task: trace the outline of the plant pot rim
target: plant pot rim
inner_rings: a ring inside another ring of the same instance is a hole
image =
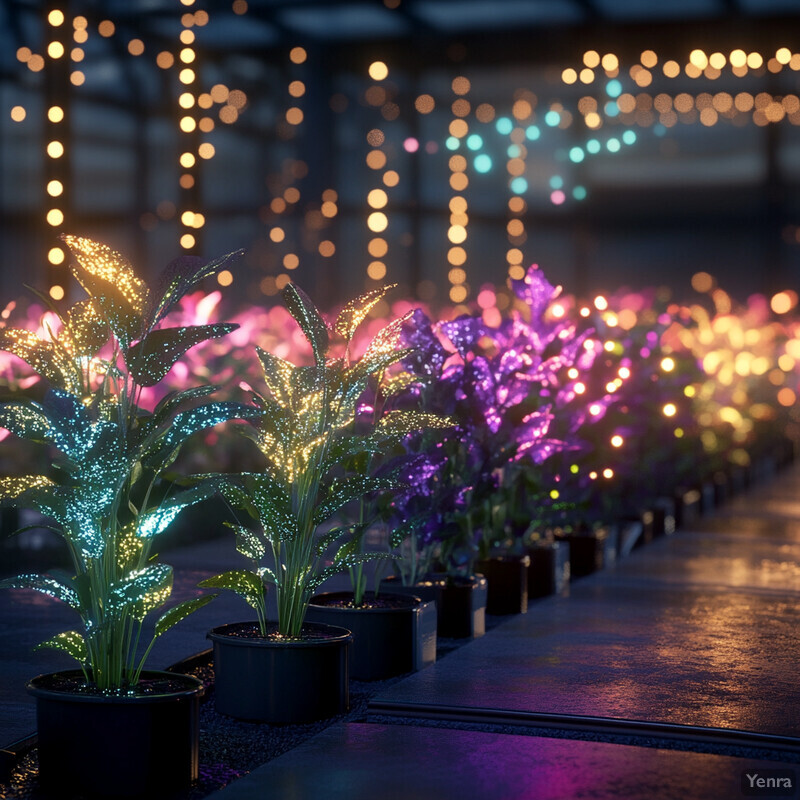
[[[336,647],[353,640],[352,632],[345,628],[324,623],[308,622],[303,622],[303,628],[329,632],[327,636],[318,638],[298,640],[272,640],[259,637],[246,637],[236,636],[231,630],[243,625],[259,625],[254,621],[228,623],[211,629],[207,634],[207,638],[217,643],[233,646],[267,648],[315,648],[327,646]]]
[[[192,676],[179,673],[160,670],[147,670],[142,672],[142,678],[154,677],[185,683],[187,688],[151,694],[138,694],[134,691],[126,695],[104,694],[95,694],[71,691],[67,689],[50,688],[39,684],[53,676],[83,677],[82,670],[60,670],[55,672],[41,674],[29,680],[26,686],[28,693],[35,697],[77,703],[125,704],[148,704],[173,702],[181,699],[204,694],[205,686],[200,680]]]
[[[371,613],[385,614],[390,613],[406,613],[417,608],[425,602],[416,595],[389,592],[378,592],[378,599],[382,597],[392,598],[396,602],[402,603],[401,607],[382,607],[374,608],[335,606],[321,601],[337,598],[353,598],[353,592],[347,591],[327,592],[313,595],[309,603],[317,609],[360,614]]]

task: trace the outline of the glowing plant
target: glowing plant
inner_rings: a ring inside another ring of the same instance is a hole
[[[394,557],[386,552],[363,552],[360,542],[370,522],[361,513],[357,522],[334,523],[335,516],[348,504],[379,493],[398,489],[402,484],[397,474],[372,475],[372,455],[389,449],[411,431],[439,423],[433,416],[407,411],[377,412],[365,426],[363,411],[359,415],[360,401],[370,383],[383,383],[387,370],[411,352],[398,347],[403,317],[388,324],[375,335],[360,358],[351,360],[351,347],[356,330],[390,287],[374,290],[345,305],[330,330],[315,305],[302,290],[290,283],[282,291],[283,301],[311,347],[314,364],[299,367],[276,355],[257,348],[268,393],[252,395],[260,413],[247,432],[265,458],[265,469],[259,473],[240,473],[235,480],[226,480],[220,490],[233,506],[246,510],[259,527],[234,526],[238,551],[253,562],[253,570],[233,570],[202,582],[200,586],[233,590],[255,609],[262,637],[268,635],[264,597],[267,584],[275,585],[278,611],[278,631],[281,636],[299,637],[311,595],[329,577],[372,560]],[[342,337],[344,348],[341,357],[332,357],[331,335]],[[394,390],[389,379],[381,391],[391,394]],[[274,568],[263,564],[268,552]]]
[[[211,495],[216,489],[207,482],[159,499],[158,476],[175,458],[183,442],[195,432],[250,412],[248,407],[237,403],[205,401],[215,387],[188,388],[165,396],[151,412],[139,405],[143,388],[156,385],[185,352],[197,343],[229,333],[235,326],[226,323],[172,328],[157,327],[184,292],[222,267],[230,256],[206,264],[193,256],[174,260],[164,269],[151,290],[120,254],[87,238],[64,237],[77,261],[72,273],[88,295],[63,313],[53,307],[47,339],[25,329],[0,329],[0,348],[25,360],[50,386],[41,403],[25,398],[0,404],[0,423],[15,435],[48,446],[53,459],[51,473],[0,478],[0,496],[12,505],[32,507],[53,520],[71,555],[72,573],[26,574],[0,581],[0,587],[33,589],[69,604],[80,616],[83,629],[60,633],[38,646],[59,649],[79,661],[87,682],[107,691],[123,691],[136,685],[155,638],[212,598],[198,597],[171,608],[157,619],[151,642],[142,655],[138,647],[146,616],[165,604],[172,589],[172,567],[153,561],[153,543],[181,510]]]

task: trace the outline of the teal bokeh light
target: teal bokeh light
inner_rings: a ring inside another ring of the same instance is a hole
[[[622,135],[622,139],[623,143],[627,145],[631,145],[635,143],[637,139],[636,133],[632,130],[626,130]]]
[[[460,146],[460,141],[457,137],[449,136],[445,142],[446,148],[450,150],[458,150]]]
[[[619,97],[622,92],[622,85],[620,81],[616,79],[611,79],[606,85],[606,92],[609,97],[615,98]]]
[[[475,151],[479,150],[483,145],[483,140],[481,136],[477,134],[472,134],[467,137],[466,143],[469,150]]]
[[[540,129],[535,125],[531,125],[526,128],[525,134],[527,139],[534,141],[538,140],[541,134]]]
[[[559,175],[555,175],[550,178],[549,185],[551,189],[556,190],[560,190],[563,186],[564,182],[563,178]]]
[[[501,134],[505,135],[510,134],[514,127],[513,123],[511,119],[506,117],[501,117],[497,119],[495,124],[496,130]]]
[[[572,195],[575,200],[580,201],[586,199],[587,195],[587,190],[583,185],[579,185],[574,187],[572,191]]]
[[[591,154],[595,154],[599,153],[601,149],[601,145],[598,139],[589,139],[586,144],[586,151]]]
[[[527,191],[528,187],[528,181],[523,177],[519,176],[512,179],[510,183],[510,187],[512,192],[516,194],[523,194]]]
[[[474,160],[474,167],[477,172],[483,174],[488,173],[492,167],[492,160],[490,156],[484,153],[476,156]]]
[[[613,137],[607,141],[606,146],[609,152],[616,153],[621,149],[621,143],[617,138]]]
[[[570,149],[569,154],[569,159],[574,163],[579,163],[583,161],[585,156],[584,150],[581,147],[575,146]]]
[[[558,126],[561,120],[561,116],[558,111],[550,110],[545,115],[545,122],[548,126],[553,127]]]

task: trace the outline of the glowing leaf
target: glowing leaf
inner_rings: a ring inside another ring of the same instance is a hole
[[[372,492],[388,490],[398,488],[399,484],[397,480],[390,478],[371,477],[363,475],[356,475],[352,477],[341,479],[335,479],[332,483],[326,499],[318,504],[313,513],[314,524],[318,525],[331,517],[334,512],[352,500],[358,499]]]
[[[181,621],[216,597],[213,593],[196,598],[185,601],[177,606],[170,609],[161,616],[155,623],[155,636],[157,637],[162,635],[176,624]]]
[[[296,368],[293,364],[256,346],[256,351],[262,367],[267,386],[275,398],[281,405],[286,406],[290,404],[291,381],[293,372]]]
[[[12,353],[25,361],[35,372],[56,384],[61,381],[61,373],[54,363],[53,343],[41,339],[32,331],[6,328],[0,330],[0,349]]]
[[[323,557],[330,545],[343,536],[346,535],[350,537],[352,541],[359,541],[368,527],[368,523],[357,523],[354,524],[336,527],[330,530],[318,538],[316,544],[316,554]]]
[[[78,263],[77,271],[79,275],[86,274],[97,278],[110,286],[114,286],[130,307],[139,315],[143,312],[148,296],[148,290],[146,284],[136,276],[131,265],[123,256],[106,245],[81,237],[66,235],[62,238],[70,248]]]
[[[138,619],[143,619],[149,611],[162,605],[171,594],[173,575],[172,567],[165,564],[153,564],[142,569],[134,571],[121,580],[113,583],[110,589],[106,612],[116,617],[128,610]]]
[[[202,581],[198,585],[204,588],[213,588],[226,589],[234,592],[243,598],[249,605],[258,610],[263,606],[265,589],[263,582],[257,574],[246,570],[232,570]]]
[[[334,325],[334,329],[349,342],[360,324],[365,319],[369,312],[396,284],[392,284],[372,290],[349,302],[340,310]]]
[[[283,299],[287,309],[297,322],[312,348],[316,365],[324,364],[325,355],[328,349],[329,341],[328,329],[317,308],[305,292],[290,281],[281,291]]]
[[[216,490],[214,486],[207,484],[201,484],[192,487],[161,502],[157,508],[141,516],[138,523],[138,537],[146,539],[151,539],[163,532],[172,522],[182,510],[210,497]]]
[[[49,427],[49,422],[41,407],[30,401],[3,403],[0,407],[0,426],[4,427],[20,438],[39,441],[45,440]]]
[[[255,560],[261,559],[266,553],[266,546],[256,531],[241,525],[236,524],[226,523],[227,526],[233,528],[236,538],[236,547],[237,551],[246,557]]]
[[[411,410],[396,410],[385,413],[378,422],[377,428],[381,433],[394,437],[403,437],[411,433],[423,430],[447,429],[453,427],[454,422],[446,418],[433,414]]]
[[[399,343],[404,323],[411,318],[413,312],[408,312],[407,314],[389,323],[377,333],[370,343],[362,358],[368,361],[376,356],[382,356],[389,352],[396,351],[397,347]]]
[[[173,328],[164,328],[153,331],[126,351],[125,358],[129,370],[141,386],[153,386],[162,380],[177,360],[192,347],[201,342],[227,334],[239,326],[234,324],[220,323],[219,324]]]
[[[31,589],[64,602],[75,610],[80,610],[80,605],[78,595],[74,588],[50,575],[22,574],[17,576],[0,580],[0,588],[21,589]]]
[[[182,297],[202,280],[215,274],[232,260],[240,256],[243,251],[237,251],[207,262],[196,256],[183,256],[173,260],[163,269],[156,281],[144,314],[147,329],[150,329],[161,320]]]
[[[312,591],[322,585],[325,581],[346,569],[371,561],[382,560],[397,560],[398,556],[394,553],[380,552],[365,552],[363,553],[354,553],[330,565],[308,580],[308,586]]]
[[[159,440],[159,448],[148,458],[148,463],[157,463],[159,459],[164,459],[190,436],[199,431],[233,419],[244,419],[256,416],[260,413],[259,409],[239,403],[230,401],[207,403],[181,412],[175,415],[173,423]]]
[[[82,664],[86,663],[88,656],[87,646],[84,637],[78,632],[73,630],[60,633],[41,643],[35,646],[34,650],[49,648],[55,649],[64,652]]]
[[[78,357],[84,356],[89,357],[94,356],[109,339],[109,328],[93,300],[85,300],[75,303],[66,314],[64,333],[70,345],[73,356]]]

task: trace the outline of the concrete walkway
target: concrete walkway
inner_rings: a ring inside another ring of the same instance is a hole
[[[800,465],[795,465],[675,534],[637,550],[609,570],[573,582],[569,595],[532,602],[528,614],[514,616],[425,670],[405,678],[371,698],[363,720],[336,724],[210,796],[218,800],[246,800],[265,797],[334,800],[338,798],[504,800],[519,798],[721,799],[742,797],[748,776],[785,768],[800,777],[800,686],[796,661],[800,645]],[[33,704],[23,690],[30,676],[66,666],[60,655],[29,651],[32,644],[74,624],[67,608],[30,593],[0,592],[0,747],[34,731]],[[204,634],[210,627],[242,616],[241,600],[226,596],[183,622],[159,643],[152,666],[164,666],[208,647]],[[241,564],[228,540],[209,542],[171,553],[165,559],[176,567],[176,599],[188,598],[201,578]]]

